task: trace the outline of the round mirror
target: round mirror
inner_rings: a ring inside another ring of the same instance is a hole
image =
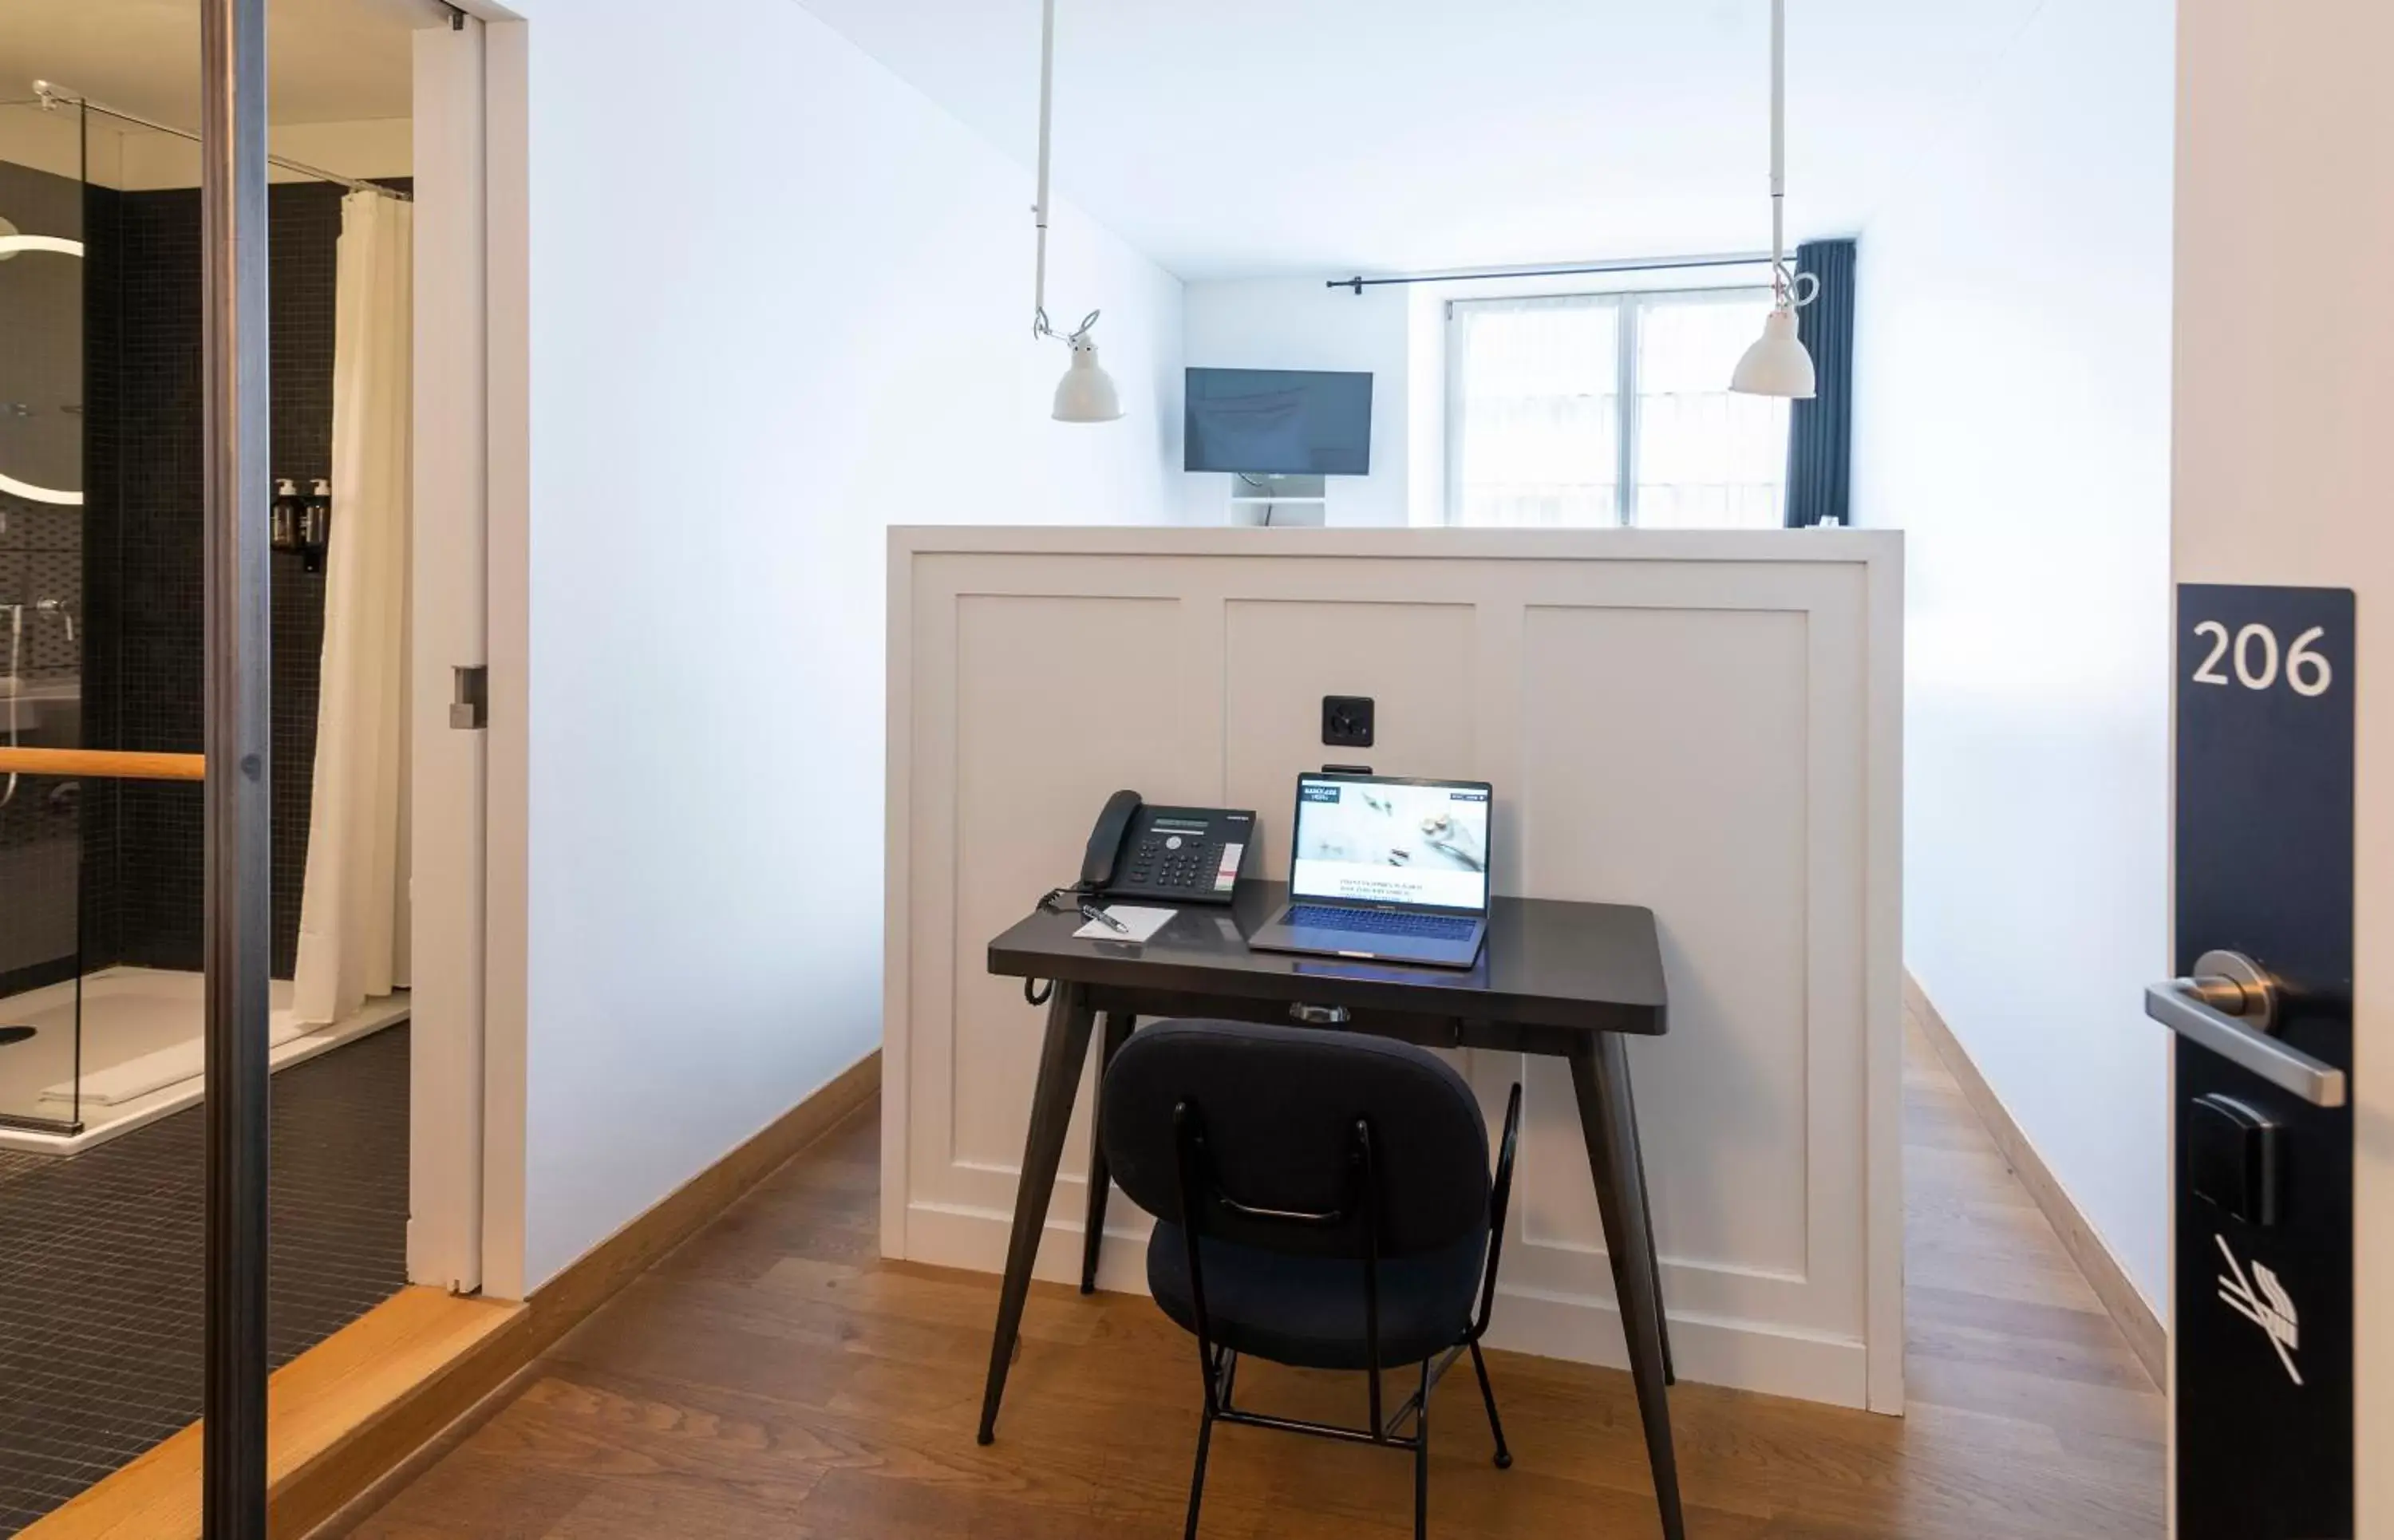
[[[84,243],[64,237],[25,234],[0,221],[0,328],[10,345],[0,350],[0,492],[42,504],[79,507],[83,502],[81,401],[81,391],[84,312],[80,270],[54,258],[85,257]]]

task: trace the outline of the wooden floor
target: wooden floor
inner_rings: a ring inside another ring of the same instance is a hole
[[[506,1403],[352,1533],[377,1538],[482,1535],[540,1540],[922,1535],[1127,1540],[1179,1534],[1199,1389],[1190,1342],[1144,1299],[1035,1288],[996,1446],[976,1448],[973,1430],[994,1303],[994,1279],[877,1260],[877,1125],[868,1112],[797,1158],[545,1357]],[[1906,1111],[1909,1412],[1901,1420],[1685,1384],[1672,1393],[1690,1534],[1708,1540],[2032,1540],[2163,1534],[2162,1399],[1915,1031],[1907,1048]],[[1500,1353],[1490,1356],[1517,1465],[1498,1472],[1469,1375],[1452,1375],[1434,1399],[1430,1524],[1438,1536],[1658,1535],[1631,1388],[1623,1374]],[[1204,1530],[1206,1536],[1395,1536],[1410,1533],[1410,1461],[1401,1454],[1228,1427],[1216,1436]],[[1242,1367],[1242,1402],[1356,1416],[1360,1381]]]

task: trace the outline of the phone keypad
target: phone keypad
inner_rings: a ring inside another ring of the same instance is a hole
[[[1113,897],[1174,903],[1230,902],[1241,861],[1252,843],[1256,819],[1252,810],[1150,807],[1139,809],[1121,846],[1112,877],[1104,880],[1103,890]]]
[[[1219,843],[1204,843],[1177,836],[1143,839],[1134,854],[1127,875],[1129,886],[1211,892],[1222,854]]]

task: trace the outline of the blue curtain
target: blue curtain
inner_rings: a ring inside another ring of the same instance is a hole
[[[1815,301],[1798,311],[1798,335],[1814,360],[1817,373],[1817,397],[1793,402],[1790,428],[1785,522],[1791,528],[1813,525],[1833,518],[1841,523],[1848,520],[1856,243],[1847,239],[1800,244],[1796,251],[1796,271],[1816,274],[1821,284]]]

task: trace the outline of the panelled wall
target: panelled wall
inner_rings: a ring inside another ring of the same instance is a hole
[[[1282,874],[1294,774],[1327,760],[1366,760],[1383,773],[1487,778],[1497,787],[1493,872],[1499,892],[1645,904],[1657,912],[1673,1002],[1669,1036],[1631,1045],[1679,1373],[1694,1379],[1893,1411],[1901,1402],[1900,1189],[1895,1118],[1898,1059],[1901,536],[1842,532],[1682,535],[1638,532],[1004,531],[893,531],[883,1246],[890,1256],[993,1270],[1002,1263],[1042,1021],[1018,982],[984,972],[985,943],[1075,870],[1091,820],[1110,791],[1129,785],[1154,801],[1254,808],[1261,816],[1260,870]],[[1527,1131],[1495,1331],[1506,1347],[1585,1361],[1624,1362],[1598,1213],[1567,1079],[1559,1064],[1473,1053],[1465,1066],[1494,1118],[1512,1083],[1526,1076]],[[1042,1276],[1070,1277],[1078,1256],[1091,1092],[1085,1087],[1041,1261]],[[1318,739],[1324,693],[1371,694],[1378,703],[1378,744],[1370,751],[1325,749]],[[1145,1217],[1117,1199],[1102,1269],[1107,1287],[1140,1289]]]

